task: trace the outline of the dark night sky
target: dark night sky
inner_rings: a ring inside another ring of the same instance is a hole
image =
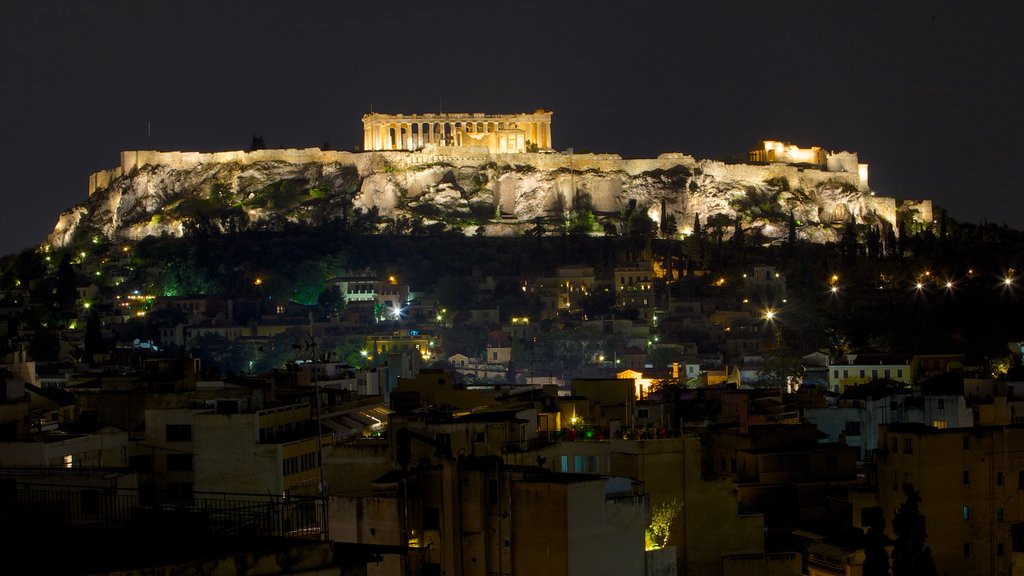
[[[704,158],[741,154],[762,138],[857,152],[871,167],[871,186],[879,195],[932,199],[960,222],[990,221],[1024,229],[1024,200],[1018,190],[1018,159],[1022,152],[1022,3],[903,0],[737,2],[725,0],[658,2],[401,2],[127,1],[65,2],[5,0],[0,4],[0,207],[0,255],[43,242],[61,212],[85,199],[88,173],[118,165],[121,149],[212,150],[246,149],[254,133],[263,136],[268,147],[312,147],[327,140],[338,150],[361,145],[361,115],[367,112],[436,112],[440,101],[448,112],[518,112],[543,107],[554,111],[554,146],[644,158],[673,150]]]

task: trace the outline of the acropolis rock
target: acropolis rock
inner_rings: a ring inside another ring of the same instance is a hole
[[[748,163],[726,163],[673,152],[646,159],[626,159],[614,154],[578,154],[556,151],[551,140],[552,112],[541,110],[523,114],[437,114],[415,115],[367,114],[364,118],[363,150],[352,152],[306,148],[207,153],[189,152],[124,151],[119,166],[90,175],[87,200],[62,214],[47,242],[61,247],[82,233],[137,240],[150,235],[181,235],[200,223],[218,233],[243,227],[272,227],[284,221],[314,225],[376,210],[383,219],[421,219],[424,223],[442,222],[471,234],[481,227],[486,234],[519,234],[544,221],[552,234],[570,211],[591,211],[605,230],[620,228],[626,214],[638,209],[659,223],[674,223],[676,234],[689,234],[694,220],[724,214],[762,232],[766,240],[784,237],[790,211],[801,224],[799,235],[811,241],[830,241],[851,217],[858,223],[895,226],[901,203],[894,198],[875,196],[868,184],[868,167],[852,152],[832,152],[768,140],[749,152]],[[910,213],[915,218],[931,221],[931,203],[916,199]]]

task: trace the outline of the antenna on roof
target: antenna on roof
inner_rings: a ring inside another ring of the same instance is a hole
[[[440,95],[439,96],[439,114],[441,114],[443,113],[442,104],[442,99]]]

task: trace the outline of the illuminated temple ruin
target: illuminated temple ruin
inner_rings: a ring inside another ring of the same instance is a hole
[[[532,113],[522,114],[420,114],[410,115],[371,113],[363,116],[364,136],[363,151],[391,150],[419,150],[428,145],[465,147],[474,146],[486,147],[491,154],[518,153],[551,149],[551,124],[552,112],[539,109]]]

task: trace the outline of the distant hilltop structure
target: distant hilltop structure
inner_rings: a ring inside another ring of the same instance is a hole
[[[827,152],[817,145],[809,148],[767,139],[748,151],[748,162],[723,162],[670,151],[653,158],[625,159],[617,154],[557,152],[552,146],[552,112],[541,108],[529,113],[503,114],[465,113],[409,114],[364,114],[362,146],[356,152],[315,148],[206,152],[122,150],[120,166],[90,174],[88,200],[62,214],[49,240],[54,245],[68,244],[80,230],[96,231],[110,238],[139,239],[153,234],[183,235],[199,229],[211,233],[247,227],[277,226],[281,222],[316,224],[365,212],[379,219],[379,229],[402,220],[420,226],[457,228],[468,234],[501,235],[536,234],[539,226],[549,233],[564,233],[571,225],[576,233],[622,234],[628,217],[638,211],[648,216],[663,236],[691,234],[695,223],[722,225],[724,215],[765,242],[784,241],[791,217],[801,224],[797,236],[813,242],[835,241],[850,221],[883,231],[895,231],[900,218],[919,226],[931,225],[932,208],[930,200],[902,200],[876,194],[868,184],[868,169],[855,152]]]
[[[540,108],[529,114],[421,114],[409,115],[372,113],[363,116],[364,136],[363,150],[370,151],[399,150],[413,151],[422,149],[428,145],[461,147],[470,146],[485,146],[492,154],[520,153],[552,149],[551,128],[552,112]]]
[[[759,147],[755,148],[749,152],[750,162],[763,163],[806,164],[822,168],[829,172],[842,172],[859,174],[859,190],[868,191],[868,164],[859,163],[858,155],[854,152],[827,153],[820,147],[801,148],[793,144],[772,140],[764,140]]]

